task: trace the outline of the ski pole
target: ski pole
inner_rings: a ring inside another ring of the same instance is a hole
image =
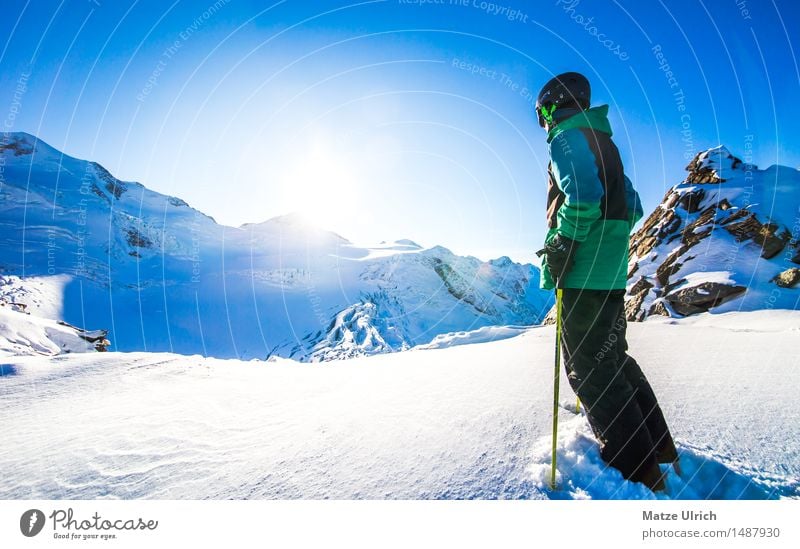
[[[551,486],[551,489],[556,490],[556,459],[558,412],[559,389],[560,373],[560,350],[561,346],[562,314],[562,288],[557,286],[556,293],[556,333],[554,379],[553,421],[552,434]]]

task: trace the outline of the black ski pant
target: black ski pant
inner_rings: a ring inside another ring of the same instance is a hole
[[[564,289],[562,300],[562,350],[569,382],[585,408],[589,423],[600,444],[602,458],[610,465],[620,470],[625,478],[638,481],[652,477],[653,471],[658,471],[658,464],[676,461],[678,457],[673,440],[655,395],[646,377],[635,360],[627,354],[626,330],[627,326],[624,307],[624,290],[598,290]]]

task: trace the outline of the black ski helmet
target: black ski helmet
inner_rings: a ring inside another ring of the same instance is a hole
[[[576,104],[583,109],[589,109],[591,92],[588,79],[578,72],[567,72],[554,77],[544,85],[538,95],[535,108],[540,126],[545,127],[546,123],[552,122],[552,114],[557,108],[571,104]]]

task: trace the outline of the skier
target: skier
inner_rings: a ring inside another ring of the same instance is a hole
[[[536,254],[543,256],[542,287],[546,289],[562,288],[562,351],[569,382],[585,409],[589,423],[600,444],[602,457],[605,462],[621,471],[625,478],[642,483],[655,492],[665,488],[660,463],[671,463],[680,475],[677,451],[654,392],[638,364],[627,352],[624,299],[626,284],[630,230],[643,214],[638,194],[625,174],[607,117],[608,105],[590,108],[590,84],[582,74],[570,72],[552,78],[539,93],[536,106],[539,124],[546,129],[549,149],[547,212],[548,229],[544,248]]]

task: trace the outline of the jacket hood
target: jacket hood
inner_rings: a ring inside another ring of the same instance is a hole
[[[562,120],[553,128],[548,132],[547,141],[549,143],[562,132],[575,128],[588,128],[608,134],[610,136],[612,132],[608,118],[608,105],[600,105],[577,113]]]

